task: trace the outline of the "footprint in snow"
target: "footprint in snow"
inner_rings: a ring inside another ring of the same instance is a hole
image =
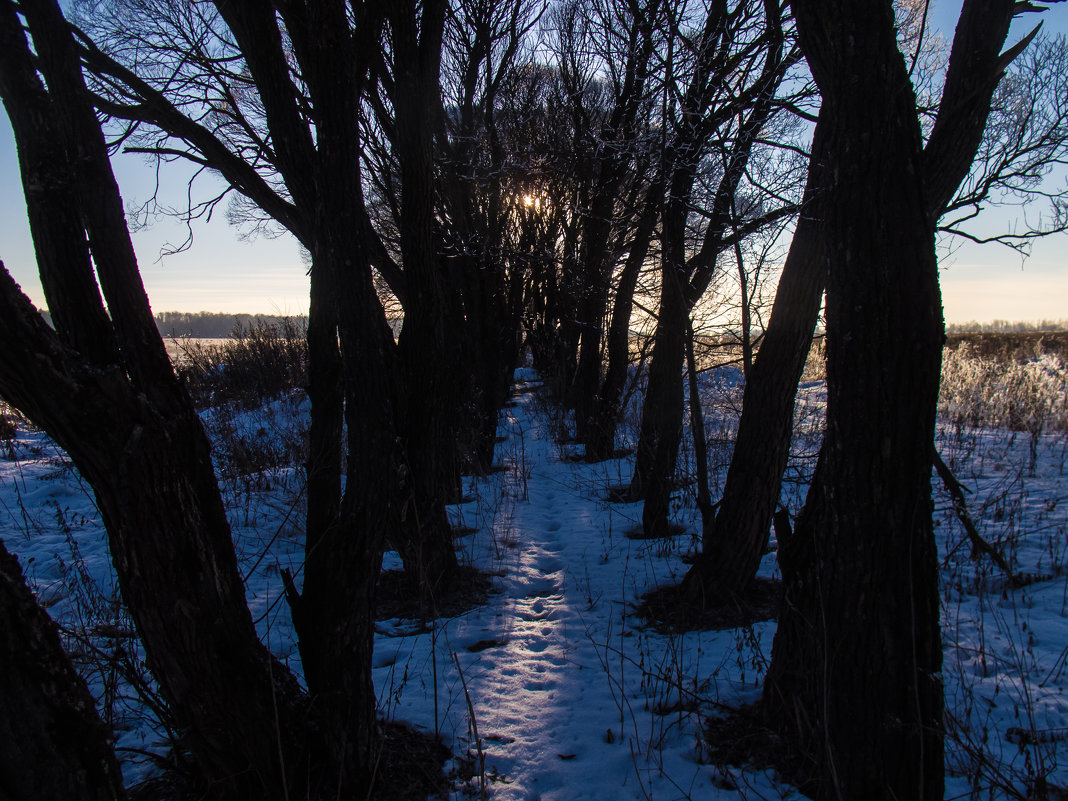
[[[559,572],[564,569],[563,563],[559,560],[551,556],[547,556],[542,558],[536,566],[537,569],[543,574],[553,574]]]
[[[524,649],[529,653],[543,653],[548,647],[548,643],[546,640],[538,638],[533,641],[526,644]]]
[[[558,595],[560,594],[560,586],[558,582],[550,578],[534,579],[528,583],[525,588],[526,592],[524,596],[532,598],[545,598]]]

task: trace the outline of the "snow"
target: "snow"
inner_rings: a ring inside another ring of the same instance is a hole
[[[538,395],[536,374],[526,367],[516,373],[515,404],[502,412],[497,459],[506,469],[465,483],[465,502],[449,508],[455,523],[477,530],[457,540],[462,560],[493,575],[488,604],[430,626],[403,618],[378,622],[373,673],[382,715],[439,734],[454,753],[454,799],[485,794],[498,800],[800,798],[772,772],[707,765],[699,737],[702,722],[725,706],[756,702],[771,651],[774,621],[722,632],[656,633],[635,616],[633,608],[644,592],[682,577],[699,528],[692,502],[683,497],[675,516],[686,532],[666,542],[627,537],[640,525],[640,504],[608,503],[608,490],[629,480],[630,459],[591,465],[569,459],[577,447],[557,442],[568,423]],[[951,734],[947,742],[947,797],[1018,798],[1040,777],[1062,788],[1068,784],[1068,703],[1063,690],[1068,679],[1068,476],[1065,472],[1068,434],[1043,432],[1032,476],[1029,435],[946,425],[939,435],[939,450],[971,493],[968,502],[982,534],[1036,582],[1013,590],[988,559],[976,559],[935,476],[941,558],[946,692]],[[127,783],[139,782],[155,769],[143,752],[164,753],[165,734],[115,666],[145,673],[117,597],[103,529],[90,492],[64,455],[42,434],[20,426],[16,440],[0,444],[0,536],[19,559],[40,600],[66,631],[68,646],[117,733]],[[217,437],[227,427],[280,456],[251,474],[222,446],[217,453],[250,607],[264,642],[300,675],[300,663],[280,581],[280,569],[301,570],[301,474],[283,458],[289,443],[298,442],[307,411],[304,401],[291,397],[253,411],[215,412],[205,420]],[[739,393],[735,374],[707,375],[709,436],[729,443],[712,448],[714,483],[723,480]],[[824,389],[813,382],[804,387],[798,418],[807,422],[784,494],[795,512],[804,495],[805,464],[811,465]],[[767,555],[761,573],[776,576],[774,554]],[[395,553],[386,554],[386,567],[400,567]]]

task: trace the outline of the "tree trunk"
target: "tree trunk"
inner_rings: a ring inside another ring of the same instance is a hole
[[[312,761],[308,788],[327,796],[348,791],[363,795],[370,792],[380,748],[374,689],[371,674],[376,583],[380,571],[382,551],[397,497],[398,463],[393,425],[395,388],[391,381],[377,381],[346,390],[344,410],[348,454],[344,497],[328,495],[331,480],[341,483],[339,473],[323,475],[324,501],[333,500],[333,517],[318,513],[319,527],[306,535],[303,592],[298,596],[291,584],[287,589],[306,680],[312,698],[309,749]],[[339,381],[342,366],[346,375],[391,375],[393,335],[383,327],[364,252],[357,237],[349,230],[337,232],[337,237],[315,260],[315,266],[334,290],[332,301],[340,307],[340,332],[344,362],[332,365]],[[336,212],[343,204],[361,202],[358,191],[328,207]],[[321,355],[331,357],[338,353],[336,332],[330,349]],[[329,253],[345,253],[344,266],[331,259]],[[333,437],[324,446],[339,447]],[[353,458],[353,454],[374,454],[368,458]],[[333,397],[327,397],[328,407],[333,411]],[[319,146],[329,148],[326,138]]]
[[[434,234],[433,126],[422,119],[427,109],[438,108],[440,92],[439,71],[445,3],[425,3],[417,25],[415,9],[395,7],[390,16],[393,37],[396,134],[395,145],[400,166],[401,188],[400,246],[408,283],[404,324],[399,341],[399,355],[406,391],[398,431],[404,440],[411,477],[409,501],[399,510],[398,550],[424,601],[432,606],[437,595],[455,582],[459,571],[444,503],[453,496],[457,478],[457,463],[454,435],[460,419],[460,391],[457,332],[448,323],[445,290],[438,260],[439,246]]]
[[[630,362],[630,325],[637,282],[648,252],[662,199],[662,179],[657,178],[649,188],[625,265],[619,279],[614,301],[612,318],[607,338],[607,365],[604,379],[597,396],[585,445],[587,458],[596,460],[609,458],[614,453],[616,429],[621,411],[619,407],[625,386]]]
[[[77,59],[61,54],[42,63],[48,83],[47,93],[35,74],[25,37],[9,1],[0,2],[0,31],[5,45],[0,63],[0,87],[6,107],[35,105],[50,125],[33,129],[24,127],[22,114],[11,115],[19,150],[32,140],[51,136],[57,153],[69,142],[78,142],[77,158],[64,162],[64,179],[27,194],[28,205],[57,200],[79,210],[85,229],[55,230],[36,240],[46,262],[87,234],[123,360],[120,366],[90,365],[48,328],[5,270],[0,270],[0,337],[11,346],[0,349],[0,392],[65,448],[96,494],[122,593],[145,646],[147,658],[184,738],[204,777],[220,795],[282,797],[301,748],[299,732],[294,726],[301,703],[286,669],[274,661],[257,638],[245,600],[227,520],[213,472],[209,446],[195,410],[173,374],[151,316],[121,212],[122,207],[96,118],[86,100]],[[37,3],[27,8],[28,25],[39,47],[74,49],[71,36],[56,4]],[[56,302],[67,306],[100,303],[99,294],[54,296]],[[56,97],[71,105],[63,118],[57,113]]]
[[[701,553],[685,578],[687,597],[696,604],[728,602],[745,590],[755,575],[768,542],[772,516],[779,502],[782,476],[789,456],[796,392],[810,349],[826,278],[825,247],[822,238],[821,188],[828,179],[824,167],[827,122],[817,123],[802,210],[778,285],[772,313],[744,391],[741,418],[720,504],[713,525],[705,528]]]
[[[631,499],[644,498],[643,529],[647,537],[667,536],[670,499],[674,486],[676,460],[682,432],[684,399],[682,370],[689,306],[686,299],[688,279],[684,264],[685,205],[674,192],[664,213],[662,242],[663,254],[661,298],[639,440],[630,492]]]
[[[506,284],[504,265],[488,252],[481,257],[464,255],[456,257],[457,269],[453,272],[458,286],[463,286],[463,314],[459,315],[464,338],[463,363],[468,365],[465,395],[461,460],[470,472],[484,474],[493,464],[498,415],[508,397],[511,377],[518,351],[515,343],[517,322],[511,308],[510,292]]]
[[[712,519],[712,508],[709,485],[706,435],[700,393],[694,346],[694,334],[691,321],[687,321],[686,358],[691,427],[694,449],[696,481],[696,501],[701,517],[703,529]]]
[[[731,220],[734,200],[758,137],[774,111],[772,102],[791,58],[784,58],[784,43],[779,6],[767,2],[765,37],[753,43],[765,59],[760,74],[748,88],[754,95],[744,104],[733,98],[722,100],[722,107],[711,107],[720,78],[716,70],[728,68],[729,61],[714,47],[702,53],[683,104],[685,110],[670,149],[671,176],[662,221],[663,282],[662,295],[635,470],[630,490],[631,498],[646,497],[642,525],[647,536],[659,536],[667,532],[667,510],[677,455],[666,450],[680,444],[683,412],[681,366],[690,311],[695,307],[716,273],[718,259]],[[738,128],[724,153],[724,169],[716,187],[700,251],[690,259],[686,259],[686,228],[695,179],[707,138],[712,134],[711,122],[729,112],[740,117]],[[719,37],[719,13],[727,13],[724,6],[706,18],[703,36]]]
[[[588,444],[596,428],[596,413],[604,363],[603,344],[614,257],[608,252],[619,181],[615,174],[615,166],[607,163],[601,167],[610,174],[603,175],[597,183],[594,200],[584,221],[580,264],[585,274],[583,293],[579,307],[581,332],[578,364],[571,390],[575,415],[577,440],[586,445],[586,459],[592,460],[602,456],[591,449]]]
[[[780,281],[771,319],[746,387],[738,434],[715,525],[706,534],[702,555],[685,578],[692,603],[725,602],[744,589],[756,572],[768,538],[770,519],[780,496],[781,477],[787,461],[795,393],[810,345],[825,279],[824,248],[819,232],[823,214],[817,188],[831,179],[823,166],[827,157],[824,131],[829,125],[826,121],[816,127],[804,207]],[[923,155],[925,175],[925,204],[932,220],[940,217],[969,169],[986,124],[992,95],[1007,62],[1022,49],[1016,44],[1005,57],[1000,52],[1012,15],[1012,4],[1005,0],[992,10],[972,1],[965,5],[955,38],[950,68],[936,124]]]
[[[119,801],[125,797],[121,772],[115,759],[111,735],[96,713],[95,703],[82,678],[76,673],[61,645],[57,629],[26,586],[17,560],[6,551],[0,540],[0,722],[0,784],[4,798],[13,801]]]
[[[797,529],[780,553],[786,592],[765,689],[765,710],[778,729],[794,737],[808,760],[816,798],[942,799],[943,783],[941,651],[936,550],[933,534],[930,470],[943,336],[933,225],[924,205],[921,135],[909,78],[895,39],[893,11],[889,2],[876,14],[845,3],[826,4],[794,1],[801,41],[824,98],[823,120],[829,121],[827,170],[833,177],[822,224],[827,251],[828,423],[819,467]]]
[[[313,552],[330,527],[336,522],[340,513],[344,392],[339,344],[337,298],[337,275],[328,275],[327,254],[313,255],[310,273],[310,302],[307,332],[308,352],[308,380],[307,393],[310,404],[309,457],[306,464],[307,482],[306,551]]]
[[[191,405],[185,415],[162,415],[116,371],[103,372],[84,369],[59,344],[5,270],[0,273],[0,325],[5,341],[23,343],[19,349],[4,349],[0,365],[0,388],[6,398],[53,437],[65,449],[96,494],[123,596],[145,645],[148,662],[173,713],[184,740],[206,778],[222,794],[279,796],[284,792],[286,770],[296,770],[297,743],[293,742],[299,698],[285,668],[274,662],[258,640],[245,601],[226,517],[214,478],[207,440]]]

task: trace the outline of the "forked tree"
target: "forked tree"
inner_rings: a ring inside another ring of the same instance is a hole
[[[587,460],[608,459],[613,453],[620,390],[615,379],[605,384],[607,346],[618,343],[609,338],[609,307],[613,308],[612,327],[628,334],[637,274],[643,262],[652,226],[659,204],[656,194],[648,198],[645,187],[649,179],[638,170],[654,168],[648,142],[657,46],[663,37],[664,4],[656,0],[642,4],[619,2],[603,4],[575,2],[566,4],[555,16],[557,38],[558,60],[582,141],[584,179],[589,183],[588,203],[576,210],[580,217],[576,310],[579,326],[578,359],[568,398],[575,411],[576,439],[584,445]],[[612,292],[617,265],[624,260],[626,265]],[[626,209],[646,195],[636,215]],[[581,61],[575,53],[594,54]],[[629,340],[622,357],[629,356]]]
[[[965,0],[946,77],[945,96],[959,101],[945,105],[925,147],[909,69],[896,41],[894,9],[889,0],[874,8],[847,2],[793,0],[800,41],[823,99],[820,121],[826,177],[818,224],[827,279],[827,429],[815,476],[796,529],[780,546],[780,560],[786,591],[764,693],[764,707],[770,721],[801,750],[810,791],[819,799],[942,799],[944,780],[942,662],[937,563],[930,482],[936,407],[944,333],[935,246],[937,221],[971,162],[982,135],[990,97],[1004,68],[1028,41],[1001,52],[1017,4],[1008,0]]]
[[[751,583],[767,545],[772,516],[779,502],[782,477],[789,454],[796,390],[809,352],[827,278],[825,244],[823,237],[824,202],[834,192],[825,148],[827,121],[818,122],[812,146],[804,204],[780,278],[771,315],[744,391],[742,413],[723,492],[712,525],[705,527],[702,554],[684,579],[688,598],[695,605],[730,602]],[[968,57],[968,72],[957,69],[935,105],[937,113],[925,147],[926,191],[939,229],[958,231],[960,217],[971,217],[1002,188],[1033,198],[1041,197],[1034,180],[1065,156],[1068,143],[1062,97],[1044,96],[1036,81],[1024,92],[1034,107],[1023,119],[1014,113],[999,79],[1024,46],[1019,44],[1003,55],[995,48],[965,56],[968,38],[954,43],[950,62],[960,64]],[[1054,72],[1064,59],[1048,49],[1042,58]],[[1059,229],[1055,225],[1029,229],[1023,240]],[[1029,59],[1024,75],[1043,75],[1042,69]],[[1021,91],[1020,79],[1014,79],[1012,93]],[[992,127],[986,123],[993,113]]]
[[[468,472],[482,473],[492,466],[499,413],[510,392],[511,377],[519,357],[519,333],[528,261],[517,253],[515,218],[519,209],[530,209],[524,198],[542,197],[540,172],[546,165],[535,163],[533,142],[525,134],[536,114],[537,77],[529,62],[530,32],[539,22],[545,7],[531,0],[506,4],[471,0],[456,0],[447,16],[441,70],[441,89],[435,134],[438,204],[439,257],[449,289],[450,311],[460,332],[458,358],[465,367],[462,383],[463,425],[458,434],[461,457]]]
[[[42,284],[58,325],[52,331],[5,271],[0,274],[0,328],[5,346],[0,351],[0,392],[63,446],[93,489],[105,524],[119,584],[145,646],[148,661],[205,778],[239,792],[274,793],[283,787],[282,764],[297,764],[300,747],[290,739],[279,743],[276,721],[294,721],[302,704],[285,689],[285,669],[275,664],[256,636],[245,600],[227,521],[211,464],[208,442],[192,404],[175,377],[149,311],[100,127],[86,96],[73,41],[54,2],[22,5],[37,53],[32,54],[13,2],[0,3],[0,92],[12,123]]]
[[[225,798],[283,798],[295,793],[332,796],[345,788],[364,796],[374,775],[379,741],[371,676],[374,588],[399,476],[370,459],[349,458],[344,499],[316,511],[327,518],[311,533],[303,590],[293,609],[308,690],[306,694],[258,640],[247,605],[206,436],[188,396],[174,375],[144,292],[104,140],[79,62],[79,48],[57,4],[46,0],[18,5],[6,0],[0,4],[0,89],[15,135],[39,271],[56,330],[49,328],[6,271],[0,271],[0,393],[61,444],[96,493],[121,591],[186,748],[211,794]],[[319,200],[344,222],[314,227],[310,250],[331,293],[312,294],[331,326],[330,342],[350,375],[388,375],[391,337],[374,313],[378,303],[365,253],[350,221],[359,219],[358,139],[351,138],[360,75],[331,67],[313,72],[309,93],[322,102],[313,168],[333,177],[316,185]],[[285,74],[272,73],[272,53],[281,48],[275,14],[265,6],[225,7],[235,37],[259,44],[250,57],[274,79],[268,102],[280,103],[275,140],[300,139],[300,121],[286,114],[293,87]],[[370,381],[344,398],[350,453],[395,455],[393,396],[387,382]],[[295,28],[309,37],[292,43],[324,54],[356,45],[346,38],[349,20],[340,4],[316,4]],[[297,192],[307,189],[312,172],[301,174]],[[258,177],[246,169],[241,177],[252,186]],[[340,439],[341,421],[329,424]]]
[[[264,3],[116,3],[85,22],[93,36],[78,36],[79,52],[92,78],[93,103],[123,129],[126,148],[164,158],[180,158],[217,172],[240,199],[239,211],[256,224],[289,231],[310,253],[309,384],[311,419],[307,522],[309,559],[334,559],[318,543],[347,511],[342,486],[345,416],[358,410],[368,385],[389,405],[393,419],[382,429],[395,445],[361,450],[378,476],[392,476],[394,487],[383,509],[391,514],[397,549],[425,599],[431,598],[457,578],[457,564],[443,504],[455,493],[454,446],[449,436],[456,419],[454,344],[431,223],[434,209],[433,128],[408,122],[422,107],[438,108],[438,74],[445,13],[441,4],[428,4],[424,10],[369,2],[292,3],[277,10]],[[370,133],[368,105],[384,110],[396,164],[396,232],[387,238],[373,224],[365,194]],[[372,266],[411,313],[399,349],[373,287]],[[357,396],[347,375],[358,375],[365,382]],[[350,372],[349,355],[361,362],[364,373]],[[348,334],[359,338],[360,347],[344,346]]]
[[[711,7],[697,35],[690,37],[674,32],[689,50],[690,70],[674,78],[680,102],[672,120],[664,166],[664,195],[660,235],[660,299],[647,389],[630,493],[631,499],[644,499],[643,524],[646,536],[662,536],[667,532],[669,500],[674,490],[676,459],[681,440],[684,403],[682,368],[690,313],[717,274],[720,254],[732,248],[733,238],[742,235],[732,224],[735,197],[745,179],[748,163],[770,120],[783,109],[777,100],[784,77],[798,58],[782,9],[774,2],[741,2],[729,8],[725,3]],[[714,184],[699,245],[691,251],[688,240],[698,175],[709,154],[712,139],[720,143],[722,169]],[[750,233],[793,211],[787,204],[761,214],[746,223]]]

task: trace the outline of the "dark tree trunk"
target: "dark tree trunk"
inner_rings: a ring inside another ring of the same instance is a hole
[[[634,173],[631,159],[638,146],[639,129],[638,120],[647,97],[647,82],[655,41],[654,32],[660,21],[661,3],[657,1],[645,4],[617,4],[612,14],[628,44],[625,59],[613,84],[614,103],[607,120],[600,131],[594,132],[593,156],[599,167],[593,182],[593,198],[583,223],[581,265],[586,277],[581,312],[582,333],[578,367],[572,391],[575,413],[577,439],[585,445],[585,459],[592,461],[610,457],[614,449],[615,416],[618,399],[603,396],[606,362],[605,339],[612,280],[617,261],[614,228],[618,228],[616,210],[621,190],[629,172]],[[615,304],[614,327],[628,326],[636,276],[632,274],[642,266],[639,258],[635,267],[621,277]],[[613,375],[608,391],[612,393],[619,379]]]
[[[300,700],[285,668],[275,663],[257,639],[245,600],[225,514],[214,477],[208,443],[191,404],[181,416],[168,409],[165,415],[129,384],[118,369],[105,372],[84,367],[55,338],[5,271],[0,272],[0,331],[6,341],[22,343],[20,349],[4,348],[0,360],[0,387],[5,397],[63,446],[96,494],[123,596],[144,643],[149,664],[204,778],[221,794],[282,796],[286,770],[298,770],[294,725]]]
[[[667,536],[670,499],[674,486],[676,460],[682,433],[684,395],[682,371],[687,324],[690,308],[686,298],[688,275],[684,267],[685,202],[680,192],[674,192],[663,214],[661,297],[638,446],[630,491],[631,498],[643,498],[643,529],[647,537]]]
[[[694,448],[696,481],[696,503],[700,512],[703,526],[712,519],[712,508],[709,485],[706,437],[702,405],[700,397],[698,373],[696,363],[692,323],[687,325],[686,358],[691,428]]]
[[[76,673],[61,645],[56,627],[26,586],[18,562],[5,549],[0,540],[0,722],[0,792],[11,801],[119,801],[125,797],[120,769],[114,757],[112,737],[96,713],[95,703],[82,678]]]
[[[425,3],[418,24],[414,8],[393,8],[390,18],[393,35],[396,133],[396,147],[401,175],[400,245],[407,279],[405,319],[399,342],[399,356],[405,383],[405,405],[397,428],[404,441],[411,478],[409,499],[399,510],[398,548],[410,577],[416,582],[423,600],[432,606],[437,595],[455,582],[459,570],[444,504],[455,494],[458,467],[454,437],[460,418],[459,339],[447,320],[448,310],[438,256],[440,248],[434,234],[433,125],[428,125],[422,115],[439,106],[439,70],[445,3]]]
[[[749,287],[749,275],[744,263],[741,240],[736,238],[734,245],[735,256],[739,281],[740,314],[743,375],[746,384],[750,380],[754,353],[752,335],[752,294]],[[735,220],[734,231],[737,238],[738,232],[737,215],[732,202],[732,216]]]
[[[547,296],[547,319],[554,330],[549,354],[552,360],[544,374],[549,377],[549,385],[554,388],[562,401],[569,401],[569,390],[572,386],[577,367],[580,336],[579,313],[576,300],[581,296],[582,277],[579,257],[580,223],[577,212],[573,211],[572,216],[564,224],[560,270],[550,278],[551,291]],[[573,210],[585,208],[589,200],[586,196],[588,189],[584,181],[571,198]]]
[[[461,450],[459,455],[467,472],[484,475],[493,465],[498,415],[508,397],[511,379],[518,353],[516,338],[518,323],[506,278],[505,266],[497,254],[499,248],[482,256],[462,255],[454,259],[458,264],[453,273],[457,286],[462,286],[463,313],[457,313],[460,320],[457,326],[463,333],[463,362],[466,366],[464,388],[463,418],[457,443]]]
[[[810,346],[826,276],[824,247],[820,233],[823,214],[819,192],[831,180],[825,169],[827,121],[816,127],[803,210],[780,281],[771,318],[746,387],[738,434],[715,524],[706,530],[703,554],[685,578],[692,603],[724,602],[741,592],[754,576],[767,543],[772,515],[780,499],[781,480],[788,456],[796,390]],[[968,170],[984,128],[991,97],[1002,69],[1000,47],[1006,35],[1012,10],[1002,2],[993,15],[984,15],[978,5],[969,3],[962,16],[938,121],[924,152],[926,205],[932,220],[941,215]]]
[[[702,52],[697,71],[688,89],[679,130],[675,133],[670,152],[671,175],[662,220],[662,294],[635,469],[629,493],[633,500],[644,496],[643,526],[646,536],[660,536],[667,532],[667,514],[683,420],[681,365],[684,357],[685,332],[690,313],[712,281],[732,218],[734,200],[759,134],[773,113],[772,101],[792,56],[785,56],[780,7],[770,2],[764,4],[766,35],[750,45],[763,56],[762,70],[748,89],[753,94],[744,103],[735,97],[725,100],[722,107],[712,107],[719,81],[716,70],[729,69],[730,59],[715,47]],[[724,159],[724,170],[716,187],[700,251],[687,261],[685,247],[687,218],[700,158],[716,121],[737,115],[742,118]],[[718,38],[721,21],[714,12],[706,19],[704,36]],[[662,381],[672,383],[671,389],[661,385]]]
[[[337,275],[328,274],[328,253],[314,254],[310,277],[310,300],[307,332],[308,352],[308,381],[307,392],[310,404],[309,457],[306,467],[307,479],[306,550],[311,554],[327,531],[337,520],[340,513],[344,395],[338,325],[337,300]]]
[[[364,203],[360,172],[359,104],[371,48],[377,46],[381,21],[373,8],[362,8],[351,21],[344,3],[323,1],[303,8],[287,4],[276,11],[263,4],[219,3],[219,8],[243,52],[262,100],[272,137],[287,144],[277,154],[279,168],[296,205],[299,235],[312,254],[309,348],[312,424],[308,470],[308,522],[302,592],[289,581],[287,589],[311,703],[304,720],[309,766],[297,776],[301,794],[329,797],[349,793],[366,797],[371,791],[379,750],[375,699],[370,670],[373,636],[374,593],[383,546],[396,504],[401,463],[396,453],[395,415],[398,384],[394,367],[394,343],[372,285]],[[292,56],[299,61],[317,125],[313,142],[287,65]],[[344,495],[341,490],[343,420],[348,454]],[[290,41],[283,46],[281,28],[284,23]],[[267,198],[256,196],[257,202],[268,208]]]
[[[780,277],[772,313],[744,391],[742,411],[732,457],[714,524],[705,527],[701,555],[686,576],[687,593],[691,603],[725,602],[744,591],[756,573],[768,541],[772,515],[779,501],[782,477],[789,455],[796,391],[810,349],[826,279],[826,262],[822,231],[821,187],[828,180],[824,168],[826,122],[816,125],[805,197],[790,249]]]
[[[826,168],[833,179],[825,200],[822,227],[827,256],[828,425],[817,473],[795,533],[782,547],[781,560],[786,592],[763,698],[771,721],[800,744],[817,798],[942,799],[943,783],[941,649],[936,548],[933,535],[930,471],[943,335],[933,224],[925,205],[920,127],[906,66],[895,42],[893,9],[888,1],[877,14],[848,5],[794,1],[802,45],[823,94],[823,122],[828,123]]]
[[[48,93],[36,78],[25,39],[10,2],[0,3],[0,30],[5,44],[0,62],[0,90],[7,108],[33,106],[48,126],[24,128],[25,115],[11,115],[20,150],[35,140],[52,137],[53,153],[67,149],[63,179],[26,196],[31,206],[47,198],[76,208],[86,227],[58,230],[36,240],[46,264],[88,239],[123,361],[109,368],[89,364],[46,326],[4,269],[0,272],[0,336],[11,346],[0,349],[0,391],[65,448],[96,494],[123,596],[144,643],[148,660],[185,740],[206,781],[221,795],[282,797],[288,770],[296,770],[301,746],[293,725],[301,703],[285,668],[275,663],[258,640],[245,601],[229,530],[201,422],[171,369],[144,294],[100,129],[86,100],[71,37],[56,5],[40,3],[27,7],[27,21],[38,47],[57,51],[44,63]],[[100,305],[99,294],[68,296],[60,292],[49,298],[50,306]],[[53,100],[67,104],[62,118]],[[68,149],[77,141],[77,157]]]
[[[588,446],[596,426],[596,412],[604,362],[605,325],[611,285],[611,273],[615,263],[615,257],[608,252],[619,182],[614,165],[604,164],[604,173],[598,183],[595,196],[583,225],[582,244],[580,262],[585,275],[582,298],[580,304],[580,339],[577,368],[570,393],[575,411],[576,439],[586,445],[586,459],[601,458]]]
[[[620,276],[613,303],[612,319],[607,337],[606,368],[604,379],[596,398],[585,441],[586,457],[593,460],[610,458],[614,452],[616,431],[620,413],[620,403],[626,383],[630,359],[630,325],[638,279],[648,252],[662,200],[662,179],[655,179],[646,195],[628,257]]]
[[[346,396],[347,451],[351,454],[376,454],[376,458],[348,458],[345,494],[336,517],[325,525],[314,541],[309,537],[305,558],[303,594],[290,597],[306,681],[313,700],[311,742],[315,772],[312,787],[327,794],[351,790],[363,796],[371,789],[380,745],[371,672],[375,593],[385,539],[397,501],[401,467],[393,431],[394,389],[390,382],[369,382]],[[389,375],[392,364],[392,334],[381,324],[369,270],[343,272],[336,283],[345,311],[341,329],[346,375]],[[363,253],[358,242],[348,238],[342,251],[358,260]],[[326,258],[318,260],[320,268],[329,268]]]

